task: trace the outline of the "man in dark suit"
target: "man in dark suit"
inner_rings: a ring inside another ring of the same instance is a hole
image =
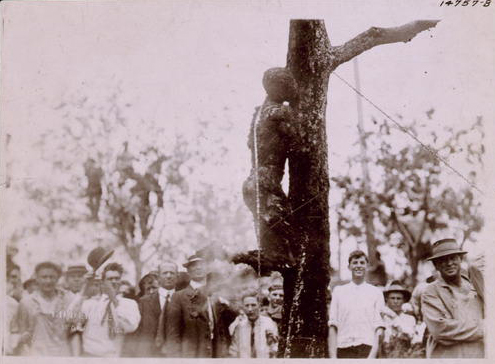
[[[160,286],[157,292],[150,295],[143,296],[139,301],[139,307],[141,315],[141,321],[138,328],[133,336],[134,342],[132,353],[128,353],[134,357],[153,357],[168,356],[168,350],[166,332],[165,328],[168,321],[168,314],[172,296],[175,291],[178,273],[176,264],[172,262],[163,262],[159,268],[159,272]]]
[[[236,312],[229,308],[229,302],[217,295],[221,284],[220,274],[209,274],[206,280],[206,265],[204,259],[193,254],[184,265],[187,269],[191,279],[189,286],[174,294],[170,307],[167,329],[167,336],[170,352],[170,357],[209,358],[216,358],[227,357],[230,338],[228,331],[228,327],[236,317]]]

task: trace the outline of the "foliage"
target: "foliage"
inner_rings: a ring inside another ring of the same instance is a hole
[[[38,209],[37,218],[30,226],[24,226],[21,233],[17,232],[17,240],[23,236],[57,232],[61,229],[80,232],[82,238],[69,243],[74,247],[69,252],[81,259],[88,250],[82,235],[94,243],[121,247],[134,266],[135,276],[140,277],[143,269],[154,267],[162,259],[182,260],[196,249],[212,243],[247,245],[250,222],[244,207],[228,190],[223,190],[219,198],[217,188],[207,181],[200,182],[202,175],[227,153],[227,149],[210,144],[211,135],[218,131],[207,121],[198,122],[198,128],[187,134],[177,132],[171,123],[140,120],[132,121],[131,116],[132,105],[124,100],[121,90],[116,90],[103,105],[94,105],[88,97],[76,97],[62,103],[56,107],[63,120],[61,127],[48,130],[41,137],[37,145],[48,172],[46,179],[24,184],[24,189]]]
[[[349,172],[331,179],[342,192],[342,198],[337,207],[339,233],[344,237],[354,237],[358,242],[365,243],[364,214],[371,210],[375,233],[374,240],[380,245],[388,245],[404,254],[410,268],[406,275],[415,283],[419,262],[430,254],[430,243],[442,231],[450,234],[457,229],[463,232],[460,238],[462,244],[468,240],[474,241],[476,232],[480,231],[483,225],[477,193],[472,187],[450,172],[430,151],[404,134],[399,138],[388,121],[373,120],[375,130],[366,134],[365,140],[368,150],[368,161],[371,171],[371,179],[369,189],[365,188],[362,179],[352,167],[358,164],[360,156],[349,157]],[[477,169],[481,166],[484,149],[482,142],[484,135],[481,116],[470,127],[460,130],[449,128],[443,129],[413,122],[406,127],[419,139],[427,139],[429,146],[443,159],[449,161],[464,159],[469,167],[469,179],[474,183]],[[430,120],[435,110],[430,110],[427,115]],[[410,142],[404,143],[406,137]]]

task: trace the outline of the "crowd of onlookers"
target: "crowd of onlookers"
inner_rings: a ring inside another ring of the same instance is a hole
[[[33,278],[21,283],[19,267],[12,263],[7,266],[6,331],[4,350],[7,355],[76,356],[94,357],[277,358],[284,295],[282,276],[276,272],[270,277],[260,279],[253,270],[245,269],[232,274],[210,271],[207,260],[195,253],[183,265],[186,271],[179,271],[177,264],[171,261],[163,261],[157,269],[144,275],[136,288],[122,278],[124,271],[122,265],[112,262],[102,266],[101,273],[89,272],[85,265],[71,265],[63,272],[55,262],[42,262],[35,266]],[[484,356],[484,305],[483,278],[480,270],[473,266],[463,269],[461,262],[465,254],[451,238],[434,243],[431,258],[436,270],[426,282],[419,283],[411,292],[398,281],[393,281],[383,288],[367,283],[368,259],[364,252],[357,250],[349,254],[348,265],[352,277],[351,282],[332,288],[329,309],[329,356],[335,358],[459,358]]]

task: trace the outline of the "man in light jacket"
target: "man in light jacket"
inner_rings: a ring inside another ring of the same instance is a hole
[[[443,239],[434,243],[432,250],[432,256],[427,259],[432,261],[440,275],[437,280],[428,285],[421,296],[421,308],[423,317],[430,333],[427,344],[426,353],[427,358],[484,358],[484,332],[483,301],[469,277],[461,272],[461,265],[462,257],[467,252],[460,250],[454,239]]]
[[[256,293],[247,293],[242,299],[244,314],[239,315],[229,328],[232,338],[229,353],[230,357],[241,358],[267,358],[276,357],[278,346],[278,331],[276,323],[269,316],[260,315],[260,304]]]

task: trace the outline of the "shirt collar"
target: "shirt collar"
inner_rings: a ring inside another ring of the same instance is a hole
[[[168,290],[162,287],[159,287],[158,290],[159,295],[163,297],[166,297],[167,295],[171,296],[174,292],[175,291],[174,289]]]
[[[442,274],[438,274],[438,276],[435,281],[438,281],[438,284],[442,286],[448,287],[452,286],[450,284],[445,281],[441,275]],[[471,282],[468,275],[465,272],[461,271],[461,279],[463,279],[470,283],[472,283]]]
[[[193,280],[192,281],[191,279],[190,284],[193,289],[197,289],[203,287],[205,285],[205,281],[197,282]]]
[[[351,286],[357,288],[361,288],[367,286],[367,282],[364,281],[363,283],[359,284],[359,285],[355,283],[355,282],[351,280],[350,283]]]

